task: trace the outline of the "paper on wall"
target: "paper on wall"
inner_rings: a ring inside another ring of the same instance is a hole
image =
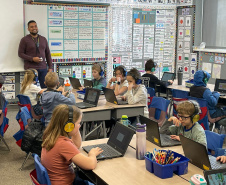
[[[211,63],[203,63],[202,66],[202,70],[204,70],[208,72],[209,73],[211,73],[212,65]]]
[[[221,65],[217,64],[213,64],[213,69],[212,78],[220,78],[221,72]]]

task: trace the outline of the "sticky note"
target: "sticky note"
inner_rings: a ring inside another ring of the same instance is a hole
[[[136,23],[140,23],[140,18],[137,18],[136,21]]]
[[[134,14],[134,17],[135,19],[138,18],[138,14]]]

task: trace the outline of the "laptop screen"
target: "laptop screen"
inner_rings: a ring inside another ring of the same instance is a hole
[[[100,90],[91,88],[86,88],[86,92],[84,100],[84,102],[92,104],[97,105],[99,98],[100,94]]]
[[[174,80],[174,73],[168,72],[164,72],[162,77],[161,81],[168,82],[168,80]]]
[[[221,93],[226,93],[226,79],[216,79],[214,91],[223,92]]]
[[[204,176],[207,182],[207,185],[225,185],[226,177],[226,170],[224,169],[216,169],[218,170],[214,170],[204,171]]]
[[[123,155],[124,155],[133,136],[134,132],[134,131],[128,127],[125,126],[119,123],[117,123],[113,131],[110,136],[107,144],[114,148],[118,151]]]

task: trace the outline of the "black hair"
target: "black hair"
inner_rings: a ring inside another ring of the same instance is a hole
[[[127,72],[126,68],[122,65],[117,66],[114,70],[114,76],[116,76],[116,71],[118,71],[119,70],[121,74],[125,77],[126,77]]]
[[[154,59],[151,59],[147,60],[147,61],[145,65],[145,71],[151,71],[154,66],[155,68],[155,64],[153,60]]]
[[[141,77],[141,75],[139,71],[137,70],[139,69],[133,68],[127,73],[127,76],[131,76],[135,79],[134,80],[140,79]]]
[[[32,23],[36,23],[36,21],[32,20],[30,20],[27,24],[28,28],[29,26],[29,24]]]

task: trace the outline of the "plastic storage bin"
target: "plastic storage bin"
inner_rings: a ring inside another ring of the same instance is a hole
[[[85,96],[85,89],[82,91],[77,91],[77,98],[82,99],[83,100]]]
[[[185,81],[185,85],[188,89],[189,88],[194,85],[194,81],[192,80],[188,80],[190,81]]]
[[[180,157],[180,159],[177,163],[171,164],[162,165],[155,162],[150,159],[145,155],[145,160],[146,170],[150,172],[155,174],[157,176],[163,179],[167,178],[171,178],[173,176],[173,172],[174,173],[178,175],[182,175],[187,173],[188,171],[188,165],[189,159],[180,154],[179,154],[175,152],[171,152],[174,153],[174,157]],[[161,150],[164,151],[166,150]],[[152,158],[152,153],[151,156]]]

